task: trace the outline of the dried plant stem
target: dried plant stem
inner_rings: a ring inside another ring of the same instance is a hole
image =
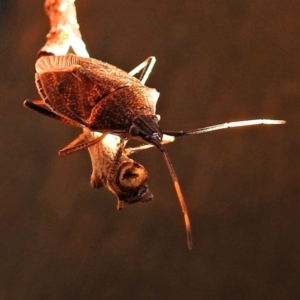
[[[123,153],[121,155],[115,178],[109,182],[107,180],[110,170],[118,151],[121,140],[118,136],[107,134],[102,140],[88,149],[91,159],[93,171],[91,177],[91,186],[97,188],[104,186],[114,193],[118,199],[118,209],[124,206],[119,202],[124,200],[128,202],[147,201],[152,199],[152,195],[149,191],[146,183],[148,176],[146,169]],[[48,34],[46,43],[38,53],[38,57],[45,55],[65,55],[71,52],[82,57],[89,57],[85,44],[82,39],[76,14],[75,0],[45,0],[45,9],[50,21],[50,30]],[[91,131],[87,129],[83,129],[83,137],[87,142],[97,137],[101,136],[101,133]]]

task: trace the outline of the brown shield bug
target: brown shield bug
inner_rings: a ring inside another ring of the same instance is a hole
[[[127,150],[127,154],[152,146],[157,147],[162,153],[171,176],[181,207],[184,217],[187,235],[188,247],[192,249],[192,238],[190,222],[184,198],[173,166],[163,144],[172,141],[162,138],[166,136],[187,136],[232,127],[262,124],[282,124],[286,122],[279,120],[267,120],[263,119],[228,123],[187,131],[163,131],[158,124],[159,117],[155,113],[156,105],[159,95],[157,91],[144,85],[155,62],[155,57],[150,57],[128,74],[114,66],[92,58],[84,58],[73,55],[65,56],[44,56],[38,59],[36,66],[36,84],[42,99],[37,101],[25,101],[23,105],[45,115],[70,125],[89,129],[89,130],[103,133],[101,137],[79,144],[73,142],[59,152],[63,155],[68,154],[95,144],[107,134],[119,135],[121,141],[116,155],[110,169],[107,180],[112,183],[116,177],[116,168],[124,151],[126,140],[133,139],[149,144],[132,150]],[[142,71],[140,80],[132,76]]]

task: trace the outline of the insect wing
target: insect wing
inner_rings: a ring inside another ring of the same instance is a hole
[[[140,84],[142,83],[136,78],[130,75],[126,72],[112,65],[96,59],[90,58],[85,58],[79,57],[75,55],[69,55],[67,56],[71,61],[75,61],[76,63],[84,68],[89,70],[94,74],[98,76],[105,74],[108,76],[116,78],[125,80],[129,83],[133,83]]]
[[[155,108],[159,93],[154,89],[146,87],[142,85],[137,86],[133,85],[119,89],[110,94],[97,104],[92,111],[89,120],[87,120],[90,129],[101,132],[110,131],[125,131],[137,116],[145,115],[150,116],[155,115]]]
[[[76,56],[63,56],[59,57],[51,56],[47,56],[39,59],[36,65],[37,75],[37,84],[42,97],[46,97],[45,101],[49,105],[51,109],[60,114],[68,117],[72,119],[77,119],[86,120],[90,115],[92,108],[105,97],[117,90],[125,86],[130,86],[133,82],[138,85],[141,85],[138,80],[130,76],[125,72],[114,67],[112,72],[108,72],[108,67],[103,63],[93,60],[97,62],[92,64],[88,61],[84,62],[84,66],[76,64]],[[125,77],[114,77],[118,70],[128,75]],[[102,69],[97,68],[102,65]]]
[[[42,96],[47,104],[51,109],[59,114],[75,120],[80,120],[85,121],[90,118],[93,108],[100,102],[104,100],[114,99],[113,95],[123,88],[132,86],[140,96],[131,98],[130,106],[138,108],[144,104],[149,108],[144,112],[155,114],[156,104],[159,94],[156,90],[146,87],[136,78],[130,75],[124,71],[114,66],[95,59],[79,57],[75,55],[67,55],[65,56],[45,56],[40,58],[36,64],[36,82]],[[126,105],[123,101],[119,102],[117,100],[117,105]],[[132,100],[136,99],[136,103]]]

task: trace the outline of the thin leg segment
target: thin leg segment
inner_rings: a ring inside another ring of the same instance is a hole
[[[153,144],[146,144],[144,145],[143,145],[135,147],[129,147],[124,150],[124,154],[128,156],[132,154],[136,153],[142,150],[145,150],[156,146],[152,145]],[[176,139],[173,136],[163,135],[163,138],[161,144],[167,144],[172,142]]]
[[[106,135],[107,134],[102,134],[101,136],[87,142],[85,140],[85,134],[80,134],[78,137],[65,147],[58,152],[60,156],[65,156],[81,150],[87,149],[87,148],[92,146],[101,141]]]
[[[153,68],[156,61],[156,59],[154,56],[150,56],[143,62],[131,71],[130,70],[129,75],[133,76],[143,70],[139,80],[140,80],[142,84],[145,84]]]
[[[43,104],[42,100],[36,100],[32,101],[26,100],[23,103],[24,107],[26,107],[31,109],[46,116],[64,123],[69,125],[82,128],[82,125],[79,123],[68,118],[58,115],[52,111],[46,109],[42,106]]]

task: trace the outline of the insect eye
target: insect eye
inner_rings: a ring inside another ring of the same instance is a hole
[[[132,136],[138,136],[140,132],[139,128],[135,125],[131,125],[130,129],[129,130],[129,134]]]

